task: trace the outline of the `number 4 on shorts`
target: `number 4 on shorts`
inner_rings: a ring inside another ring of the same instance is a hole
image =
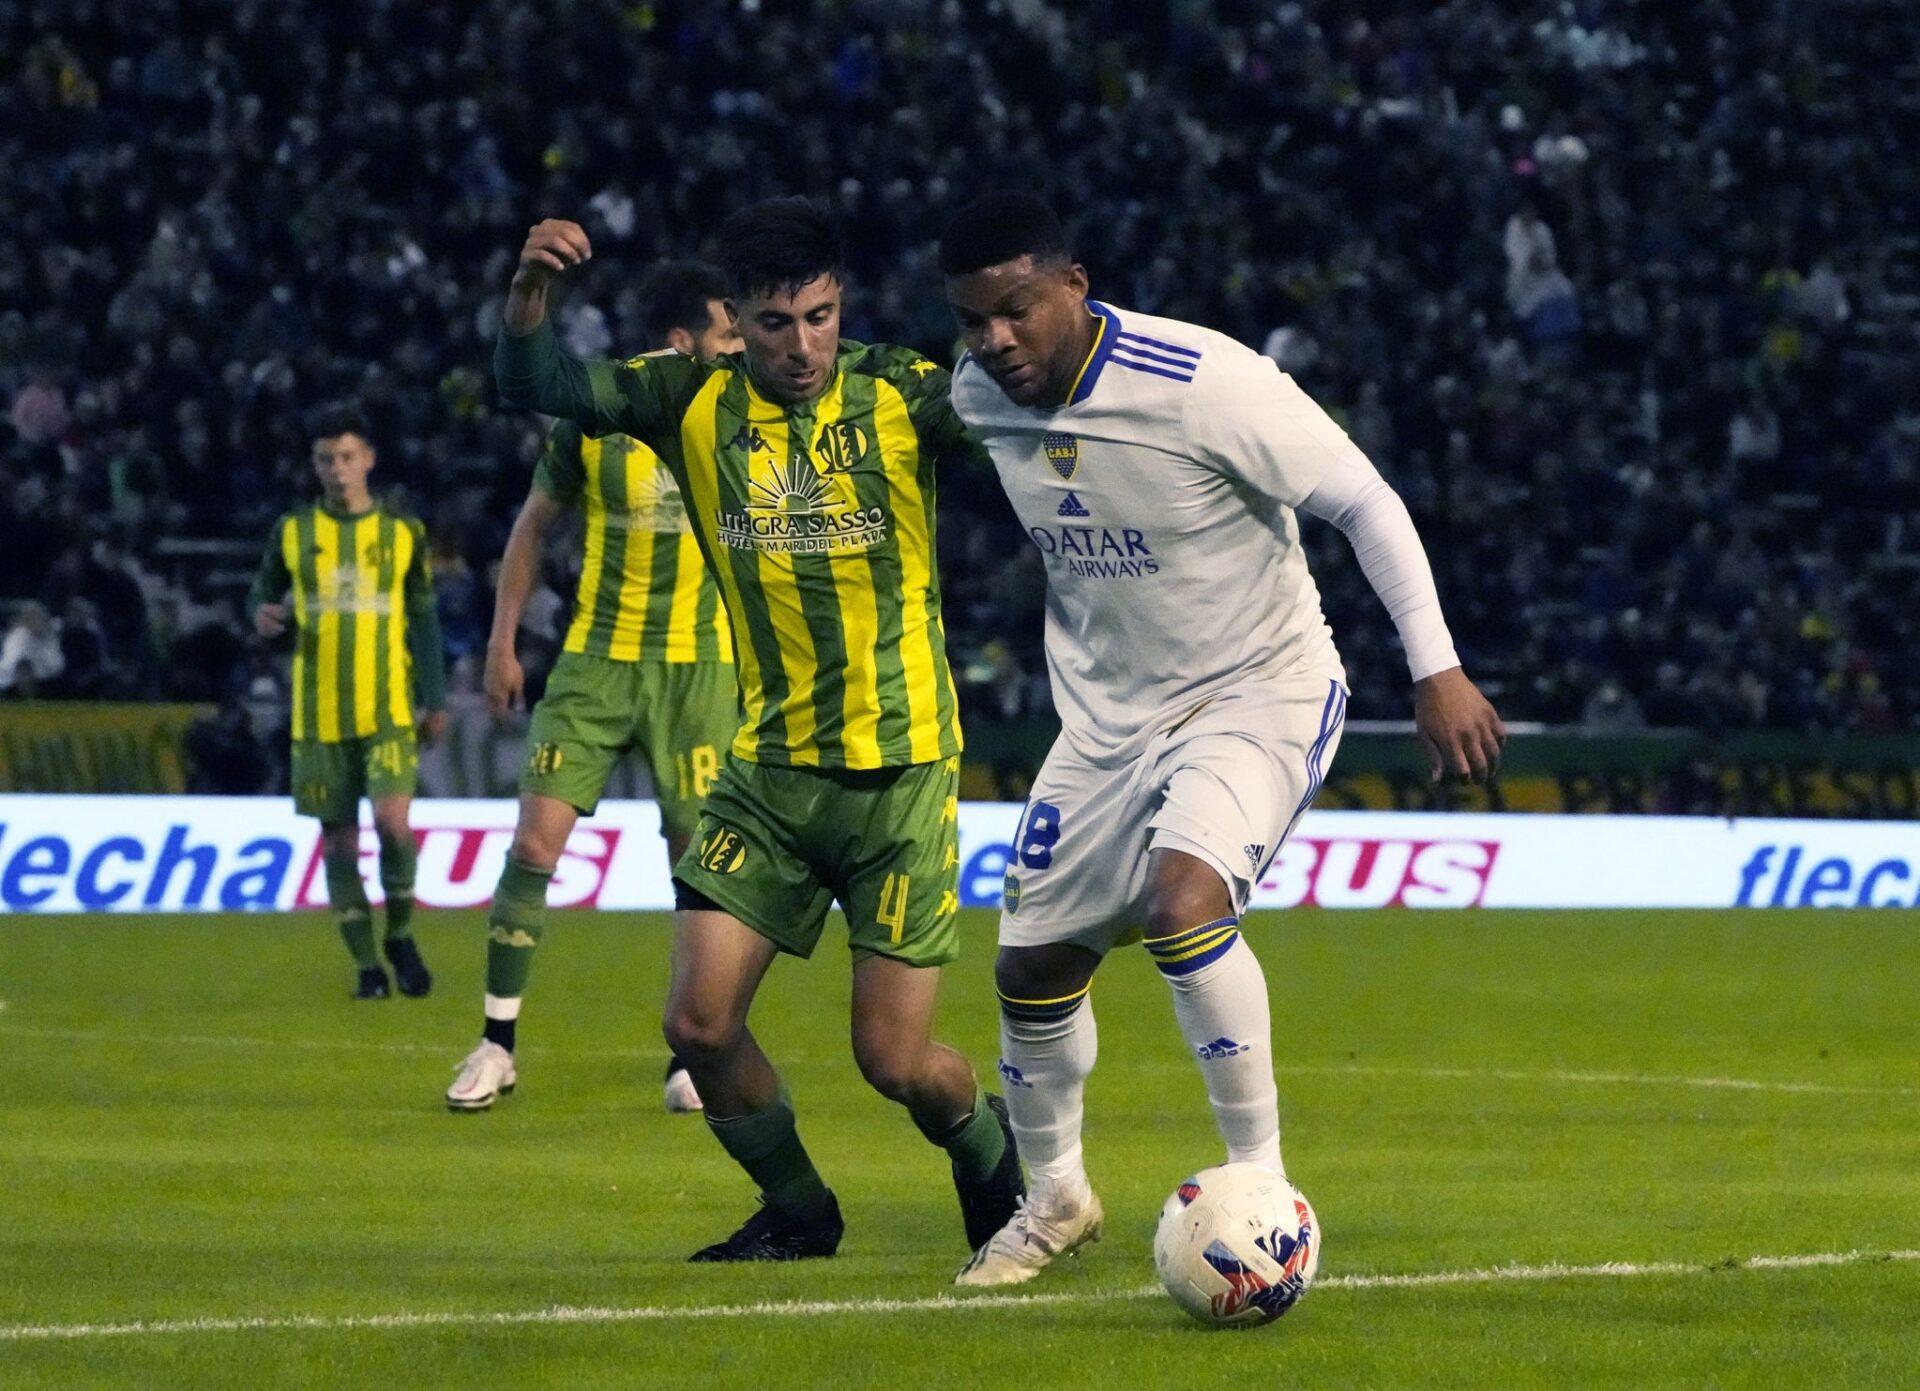
[[[902,942],[909,898],[910,875],[902,873],[889,873],[883,882],[876,918],[879,924],[890,929],[890,941],[896,944]]]

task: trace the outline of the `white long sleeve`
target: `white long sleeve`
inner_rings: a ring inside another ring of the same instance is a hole
[[[1441,607],[1426,552],[1403,500],[1357,449],[1343,452],[1296,509],[1337,526],[1349,539],[1364,574],[1394,621],[1406,653],[1411,676],[1414,681],[1460,665]]]

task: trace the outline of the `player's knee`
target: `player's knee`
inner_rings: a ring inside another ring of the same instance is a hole
[[[662,1034],[668,1046],[677,1057],[708,1058],[722,1056],[738,1043],[744,1032],[744,1023],[727,1015],[703,1010],[691,1003],[670,1000],[662,1020]]]
[[[860,1072],[869,1085],[883,1097],[900,1104],[909,1104],[917,1095],[921,1061],[919,1049],[900,1046],[891,1040],[856,1039],[854,1052]]]
[[[561,846],[531,828],[517,829],[509,850],[509,856],[516,863],[528,869],[551,874],[557,866]]]
[[[996,989],[1004,999],[1029,1001],[1057,999],[1080,990],[1090,980],[1099,958],[1088,951],[1066,947],[1003,947],[997,955],[995,966]]]
[[[1233,916],[1232,905],[1216,878],[1185,875],[1165,876],[1150,886],[1146,906],[1146,935],[1149,939],[1173,936],[1222,917]]]
[[[407,813],[376,809],[373,817],[376,834],[383,844],[398,844],[412,835]]]

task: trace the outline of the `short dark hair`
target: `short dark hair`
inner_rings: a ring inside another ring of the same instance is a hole
[[[727,298],[726,278],[717,266],[704,262],[683,260],[659,262],[646,276],[641,289],[644,320],[642,326],[651,347],[659,347],[674,328],[682,328],[697,336],[711,325],[710,302]]]
[[[314,408],[306,417],[306,433],[309,441],[337,438],[348,433],[354,434],[369,445],[373,444],[373,436],[364,412],[355,401],[334,401]]]
[[[944,276],[962,275],[1031,255],[1038,262],[1071,262],[1073,250],[1062,225],[1046,200],[1032,193],[1010,192],[987,195],[964,206],[947,222],[939,246],[939,267]]]
[[[830,215],[812,200],[798,196],[764,200],[733,212],[719,225],[717,247],[729,295],[736,299],[774,293],[795,294],[803,286],[828,274],[843,280],[844,250],[841,234]]]

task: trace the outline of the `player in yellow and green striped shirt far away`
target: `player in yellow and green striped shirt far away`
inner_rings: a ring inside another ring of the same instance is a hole
[[[408,816],[418,772],[417,742],[433,743],[445,732],[445,664],[424,528],[419,521],[376,503],[367,484],[376,456],[367,427],[356,411],[326,411],[312,425],[312,463],[323,493],[320,499],[277,520],[248,597],[257,633],[270,639],[294,628],[291,680],[292,790],[298,812],[320,818],[325,876],[332,913],[359,970],[356,998],[384,998],[390,985],[375,950],[371,908],[359,868],[359,802],[371,799],[386,917],[383,949],[403,995],[425,996],[432,981],[411,934],[416,853]]]
[[[694,1075],[715,1136],[762,1190],[765,1205],[729,1238],[697,1253],[695,1260],[783,1260],[834,1254],[844,1230],[837,1203],[802,1146],[786,1089],[745,1022],[759,983],[779,952],[810,955],[834,900],[844,909],[853,957],[852,1046],[864,1076],[949,1155],[970,1246],[1010,1219],[1025,1189],[999,1097],[984,1097],[965,1058],[931,1038],[939,966],[957,956],[957,791],[960,736],[945,648],[935,559],[936,467],[944,458],[985,465],[948,403],[948,373],[912,350],[839,339],[843,263],[837,229],[815,205],[795,197],[741,207],[722,224],[717,244],[744,350],[707,362],[676,356],[587,362],[561,352],[545,319],[551,279],[592,254],[579,225],[550,219],[530,230],[507,302],[494,368],[505,399],[574,421],[588,437],[624,432],[656,451],[679,483],[698,545],[716,579],[732,625],[745,717],[675,874],[677,929],[664,1034]]]
[[[592,814],[615,767],[632,750],[648,759],[670,858],[685,852],[700,808],[740,720],[731,631],[717,589],[692,533],[679,484],[652,448],[625,434],[588,437],[570,420],[552,429],[502,559],[483,684],[496,719],[521,703],[526,678],[515,653],[515,637],[535,582],[544,538],[566,510],[578,510],[582,521],[578,588],[561,652],[532,715],[516,831],[490,910],[482,1040],[460,1065],[445,1102],[455,1112],[483,1111],[517,1084],[517,1024],[535,950],[544,933],[547,887],[578,816]],[[740,348],[719,269],[690,261],[656,265],[644,287],[650,331],[663,350],[705,360]],[[668,1065],[664,1092],[670,1111],[699,1110],[698,1092],[678,1057]]]

